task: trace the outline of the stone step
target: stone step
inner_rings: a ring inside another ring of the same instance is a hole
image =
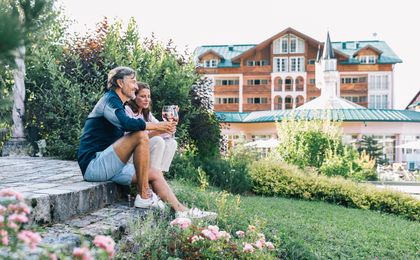
[[[55,223],[62,222],[76,216],[88,213],[102,208],[121,199],[122,188],[111,182],[85,182],[83,178],[77,162],[73,161],[69,161],[57,160],[49,158],[23,157],[0,157],[0,190],[6,188],[10,188],[23,194],[28,205],[32,207],[31,217],[33,221],[39,224]]]
[[[147,213],[152,212],[143,209],[139,209],[132,206],[127,205],[127,203],[115,203],[106,207],[90,213],[67,220],[62,223],[53,224],[53,225],[45,228],[43,232],[41,232],[42,240],[41,244],[66,251],[71,252],[74,247],[79,247],[84,239],[91,240],[98,235],[104,235],[111,236],[116,242],[128,235],[130,221],[145,217]]]

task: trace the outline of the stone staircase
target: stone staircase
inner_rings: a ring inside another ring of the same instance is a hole
[[[58,160],[47,158],[21,157],[0,157],[0,189],[10,188],[23,194],[28,205],[32,207],[30,216],[32,222],[44,227],[41,233],[44,243],[54,247],[60,247],[69,250],[80,245],[81,241],[87,237],[92,238],[97,235],[110,235],[117,240],[124,236],[130,219],[142,217],[147,213],[145,211],[132,207],[131,202],[127,200],[128,189],[117,185],[111,182],[104,182],[90,183],[84,181],[77,162]]]
[[[50,224],[64,221],[76,216],[94,211],[117,201],[121,196],[121,188],[115,184],[110,182],[104,182],[90,183],[84,181],[77,162],[57,160],[45,158],[23,157],[14,158],[12,157],[0,157],[0,189],[6,188],[10,188],[23,194],[28,205],[32,207],[31,219],[35,222],[41,224]]]

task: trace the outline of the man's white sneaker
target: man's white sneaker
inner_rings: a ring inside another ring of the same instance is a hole
[[[165,208],[165,204],[163,202],[156,194],[152,195],[149,199],[143,199],[137,194],[134,204],[134,206],[138,208],[142,208],[146,209],[153,208],[159,209],[161,210]]]
[[[179,217],[185,218],[198,219],[203,218],[211,220],[213,220],[217,218],[217,213],[208,211],[204,211],[200,210],[197,208],[193,208],[186,211],[182,211],[176,212],[175,217],[177,218],[181,218]]]

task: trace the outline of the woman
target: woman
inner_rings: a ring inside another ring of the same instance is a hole
[[[177,148],[177,144],[176,140],[167,134],[163,134],[157,131],[149,131],[150,153],[150,166],[163,172],[168,172],[175,153]],[[136,97],[134,100],[130,100],[125,107],[127,115],[134,118],[141,118],[145,121],[154,123],[159,122],[152,114],[150,110],[151,106],[151,95],[150,88],[148,84],[139,82],[138,84],[137,82],[138,90],[135,91]]]

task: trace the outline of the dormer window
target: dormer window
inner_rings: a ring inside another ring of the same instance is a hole
[[[305,44],[304,40],[294,35],[290,34],[284,36],[273,41],[273,53],[276,54],[298,53],[304,53],[305,49]]]
[[[363,56],[359,56],[359,60],[360,64],[376,64],[376,59],[378,58],[374,55],[367,55]]]
[[[204,67],[209,68],[216,68],[218,64],[218,60],[216,59],[211,59],[209,60],[205,60],[203,61]]]

